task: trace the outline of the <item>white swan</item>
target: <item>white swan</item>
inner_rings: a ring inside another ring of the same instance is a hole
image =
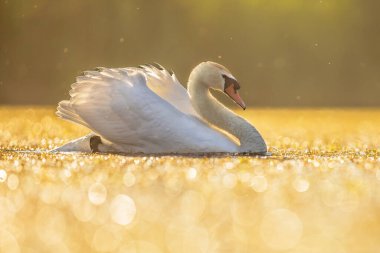
[[[99,68],[95,71],[85,71],[83,75],[76,78],[76,83],[72,84],[70,92],[70,100],[61,101],[57,109],[57,115],[62,118],[82,125],[95,132],[66,144],[53,151],[67,151],[137,153],[157,154],[164,153],[174,153],[245,152],[266,154],[267,150],[266,145],[261,135],[250,123],[227,108],[215,99],[208,90],[213,89],[223,91],[245,110],[245,104],[238,94],[239,84],[229,71],[222,65],[209,61],[198,64],[192,71],[189,78],[187,92],[172,73],[157,64],[140,66],[139,68]],[[240,143],[236,142],[229,134],[237,138]]]

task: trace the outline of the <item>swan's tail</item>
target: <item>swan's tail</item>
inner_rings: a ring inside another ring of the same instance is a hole
[[[64,100],[60,102],[59,102],[56,113],[57,116],[63,119],[74,122],[81,125],[88,127],[87,123],[85,123],[75,111],[71,104],[69,100]]]

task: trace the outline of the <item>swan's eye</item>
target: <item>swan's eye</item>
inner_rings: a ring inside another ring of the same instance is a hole
[[[236,91],[240,89],[240,86],[236,79],[228,77],[228,76],[223,74],[222,77],[223,77],[225,81],[224,86],[224,90],[226,90],[229,86],[233,85],[233,87],[235,91],[236,94]]]

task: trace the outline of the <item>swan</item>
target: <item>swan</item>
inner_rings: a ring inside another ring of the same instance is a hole
[[[199,64],[191,71],[188,81],[187,90],[181,85],[173,72],[168,70],[156,63],[137,67],[115,68],[98,68],[92,71],[85,71],[82,75],[77,77],[75,83],[71,85],[70,99],[59,102],[56,114],[61,118],[84,126],[90,129],[92,133],[63,145],[52,151],[59,152],[77,151],[88,152],[166,154],[172,153],[179,154],[211,153],[216,152],[265,154],[267,150],[266,143],[258,131],[246,120],[227,108],[210,93],[210,89],[222,91],[245,110],[246,106],[238,93],[240,86],[236,79],[227,68],[215,62],[207,61]]]

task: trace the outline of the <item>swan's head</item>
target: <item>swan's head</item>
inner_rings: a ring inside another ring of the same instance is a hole
[[[245,110],[246,106],[244,102],[240,96],[238,92],[240,86],[236,79],[227,68],[215,62],[207,61],[208,62],[203,62],[196,66],[190,75],[190,79],[197,78],[199,82],[205,85],[209,88],[221,91],[228,95],[229,97]]]

